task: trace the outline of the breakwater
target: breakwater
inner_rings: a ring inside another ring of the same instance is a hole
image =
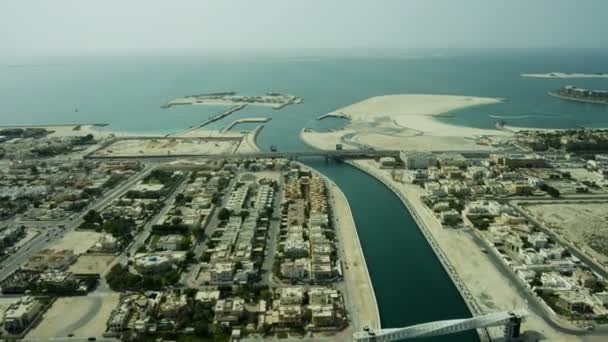
[[[171,133],[164,136],[167,137],[174,135],[178,135],[187,133],[195,130],[200,129],[213,122],[220,120],[229,115],[246,107],[248,104],[240,104],[236,105],[225,111],[211,116],[208,119],[197,125],[195,125],[183,131],[176,133]]]

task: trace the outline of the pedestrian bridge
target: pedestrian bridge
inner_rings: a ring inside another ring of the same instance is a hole
[[[396,341],[413,338],[428,337],[451,334],[469,330],[507,325],[515,319],[521,320],[529,314],[524,310],[515,310],[517,311],[501,312],[488,314],[465,319],[458,319],[430,322],[402,328],[394,328],[356,332],[353,337],[355,341],[370,342],[383,342]]]

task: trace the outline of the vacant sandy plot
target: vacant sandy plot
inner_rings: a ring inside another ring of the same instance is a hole
[[[581,203],[538,204],[523,206],[521,207],[542,222],[548,227],[593,257],[599,260],[604,264],[608,263],[608,202],[602,203],[597,203],[579,202]]]
[[[201,138],[143,138],[141,139],[130,139],[118,140],[95,153],[96,156],[144,156],[189,155],[212,154],[229,154],[234,153],[240,142],[239,138],[228,140],[212,140]]]
[[[99,337],[105,332],[107,322],[113,309],[115,309],[119,301],[119,293],[105,293],[102,295],[93,295],[77,297],[66,297],[57,299],[49,310],[44,315],[42,320],[27,336],[27,338],[44,338],[49,339],[55,337],[66,337],[70,334],[74,334],[75,337],[85,338],[95,336]]]
[[[78,274],[103,274],[115,258],[115,255],[104,255],[84,254],[79,256],[75,263],[70,267],[69,271]]]
[[[51,249],[59,251],[64,249],[73,250],[74,254],[81,254],[85,252],[90,248],[98,241],[103,234],[92,231],[71,231],[65,235],[62,239],[58,241],[53,245],[52,244]]]

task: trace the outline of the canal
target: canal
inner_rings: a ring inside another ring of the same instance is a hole
[[[409,212],[396,195],[379,181],[358,169],[343,163],[328,162],[318,159],[311,159],[304,162],[327,176],[341,188],[350,203],[377,299],[381,318],[382,327],[398,327],[439,320],[470,317],[470,313],[460,295],[419,229]],[[479,341],[475,330],[459,334],[423,339],[427,341]]]

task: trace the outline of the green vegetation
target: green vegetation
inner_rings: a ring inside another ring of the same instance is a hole
[[[231,214],[231,212],[230,210],[226,208],[222,208],[219,212],[218,215],[218,219],[222,220],[223,221],[228,220]]]
[[[159,290],[166,286],[173,285],[179,280],[179,272],[175,271],[166,272],[162,274],[156,274],[140,276],[129,272],[128,266],[117,264],[110,271],[106,276],[106,280],[111,288],[115,291],[138,290]]]
[[[119,291],[134,290],[139,289],[141,286],[142,277],[141,276],[130,273],[127,266],[118,264],[114,266],[106,276],[106,280],[111,289],[115,291]]]

